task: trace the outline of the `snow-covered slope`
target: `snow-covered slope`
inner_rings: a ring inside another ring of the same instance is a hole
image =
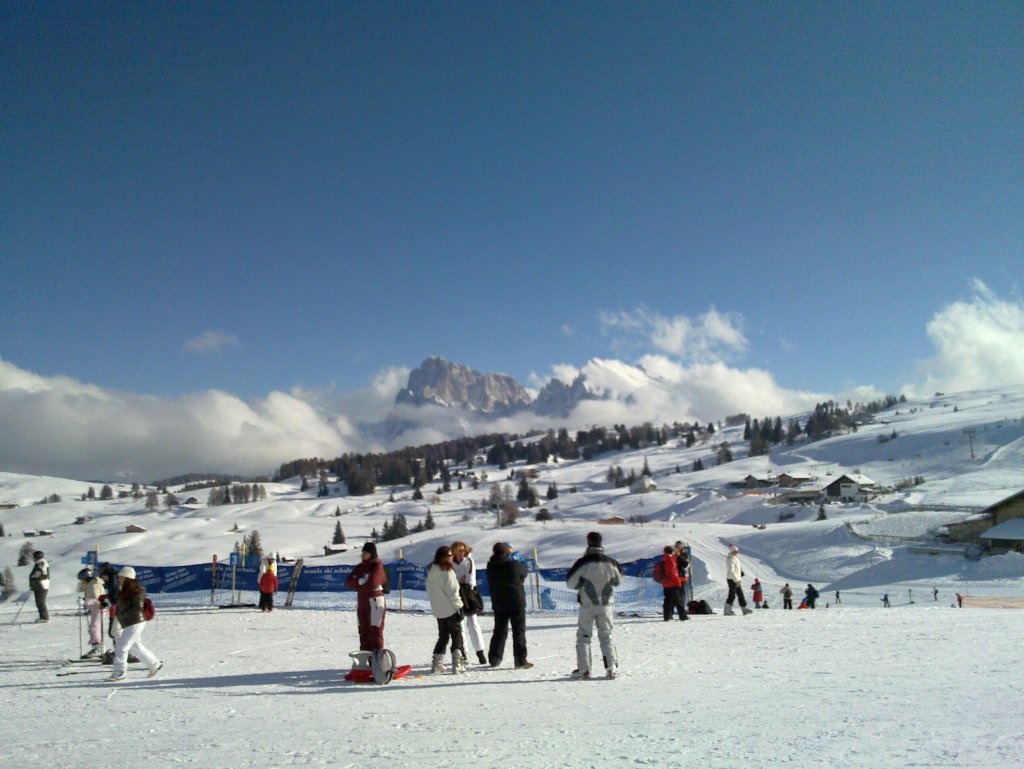
[[[81,555],[96,546],[104,559],[154,566],[206,562],[215,554],[224,559],[242,536],[256,528],[266,550],[325,563],[354,563],[357,553],[322,557],[339,521],[350,543],[359,543],[396,514],[404,514],[412,527],[431,510],[437,529],[379,545],[385,559],[395,558],[400,547],[407,559],[426,564],[439,543],[461,538],[486,553],[496,539],[509,540],[522,551],[537,549],[542,566],[566,566],[578,556],[585,529],[599,526],[605,533],[608,551],[623,562],[653,556],[667,543],[683,538],[693,546],[696,594],[718,604],[724,591],[723,562],[726,542],[739,543],[749,575],[757,574],[770,588],[780,581],[812,582],[825,590],[858,589],[873,602],[879,591],[906,583],[940,583],[946,591],[980,580],[990,591],[1023,592],[1024,559],[1014,554],[972,562],[958,548],[944,555],[921,555],[914,548],[944,524],[960,520],[1024,487],[1024,388],[958,394],[905,403],[881,413],[859,431],[816,442],[777,446],[770,457],[747,458],[741,427],[727,428],[689,449],[678,443],[602,455],[590,461],[559,461],[540,464],[537,490],[542,499],[548,483],[555,483],[561,495],[545,503],[555,520],[540,524],[528,510],[513,527],[496,531],[494,514],[480,508],[493,483],[515,487],[496,467],[473,468],[487,478],[476,491],[466,481],[462,489],[436,496],[428,484],[426,501],[413,502],[410,488],[382,488],[369,497],[342,497],[343,486],[332,485],[332,497],[317,499],[314,490],[300,492],[298,481],[267,485],[267,501],[207,508],[207,492],[172,489],[182,501],[195,496],[197,504],[169,509],[146,510],[143,500],[80,501],[90,485],[98,495],[102,484],[0,473],[0,504],[18,505],[0,513],[7,536],[0,543],[0,566],[13,566],[25,540],[48,553],[54,572],[54,600],[72,596]],[[817,506],[772,504],[773,489],[740,490],[730,485],[749,475],[772,478],[783,472],[812,478],[808,485],[819,489],[841,474],[858,472],[890,490],[906,479],[924,478],[924,484],[882,494],[868,503],[827,505],[827,520],[818,520]],[[646,460],[658,489],[643,495],[615,488],[606,480],[610,466],[640,472]],[[714,454],[721,442],[729,442],[737,461],[715,466]],[[617,516],[643,525],[599,525],[596,521]],[[16,585],[24,590],[28,567],[14,568]],[[707,469],[692,473],[694,460],[701,459]],[[61,502],[34,504],[56,493]],[[128,523],[146,531],[126,533]],[[52,535],[23,536],[44,529]],[[128,487],[114,485],[115,496]]]

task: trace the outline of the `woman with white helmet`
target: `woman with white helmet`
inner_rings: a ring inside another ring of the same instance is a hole
[[[133,652],[148,668],[149,677],[155,676],[162,666],[162,662],[141,643],[141,637],[147,623],[144,614],[146,591],[138,581],[135,569],[130,566],[125,566],[118,573],[118,581],[119,587],[116,613],[123,630],[116,643],[112,675],[105,680],[110,683],[124,680],[127,669],[128,653]]]

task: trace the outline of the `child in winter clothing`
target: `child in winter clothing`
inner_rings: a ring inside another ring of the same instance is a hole
[[[102,608],[100,599],[104,591],[102,581],[98,574],[94,574],[91,568],[86,567],[79,572],[79,591],[83,593],[84,604],[90,615],[89,630],[90,649],[84,656],[90,657],[100,654],[102,647]]]
[[[751,586],[753,595],[753,599],[755,604],[755,608],[760,608],[763,601],[763,590],[762,585],[756,576],[755,579]]]
[[[259,590],[260,594],[259,605],[261,612],[269,612],[273,610],[273,603],[274,595],[278,589],[278,579],[276,573],[276,564],[272,562],[267,564],[266,569],[259,579]]]
[[[433,652],[432,673],[444,672],[443,660],[450,638],[454,673],[466,672],[466,663],[461,624],[463,602],[459,592],[459,587],[454,568],[452,550],[446,546],[441,546],[436,551],[434,559],[428,569],[426,581],[426,590],[438,627],[438,639]]]
[[[793,606],[792,600],[793,592],[788,582],[780,589],[780,593],[783,597],[783,609],[787,609],[792,610]]]
[[[465,543],[457,540],[451,546],[456,577],[459,583],[460,593],[477,588],[477,581],[475,563],[471,556],[472,548]],[[483,650],[484,646],[483,638],[476,612],[472,607],[467,605],[463,599],[464,629],[473,648],[480,664],[488,664],[487,658]]]

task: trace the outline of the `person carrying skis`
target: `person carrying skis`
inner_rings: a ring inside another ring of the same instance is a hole
[[[102,609],[100,598],[104,592],[102,582],[98,575],[94,573],[91,567],[85,567],[78,573],[79,583],[79,591],[83,593],[83,602],[90,615],[89,630],[90,649],[82,657],[92,657],[100,654],[102,646]]]
[[[38,614],[37,623],[45,623],[49,621],[48,611],[46,601],[48,591],[50,584],[50,573],[48,564],[42,551],[33,551],[34,566],[29,575],[29,585],[34,595]]]
[[[124,680],[126,673],[129,653],[134,651],[136,657],[148,666],[148,677],[154,677],[164,664],[142,643],[141,639],[147,623],[144,617],[143,609],[146,598],[146,592],[143,586],[138,582],[135,569],[130,566],[124,566],[118,573],[119,589],[117,603],[117,614],[122,630],[115,647],[112,674],[104,681],[113,682]]]
[[[604,554],[602,536],[599,532],[589,532],[586,537],[587,547],[585,554],[574,563],[567,576],[566,583],[569,588],[577,591],[579,606],[577,638],[577,668],[573,676],[584,680],[591,676],[591,641],[594,627],[596,623],[607,679],[614,679],[617,673],[617,656],[612,638],[613,624],[614,590],[621,584],[622,572],[618,562]],[[674,556],[668,551],[662,560],[671,562],[675,571]],[[678,582],[678,572],[674,571]]]
[[[739,559],[739,548],[734,544],[730,544],[726,562],[726,572],[728,588],[728,594],[723,614],[727,616],[734,615],[733,604],[734,600],[738,598],[743,615],[751,614],[752,610],[747,607],[746,600],[742,590],[741,581],[744,574]]]
[[[450,638],[452,658],[452,672],[456,674],[466,672],[466,660],[462,629],[463,604],[454,567],[452,550],[447,546],[441,546],[436,550],[434,559],[428,569],[426,581],[426,591],[430,602],[431,610],[437,622],[438,630],[438,639],[434,647],[431,673],[436,674],[445,672],[444,657]]]
[[[520,559],[512,557],[513,551],[509,543],[499,542],[494,545],[486,570],[494,620],[494,627],[488,651],[488,662],[492,668],[499,666],[502,660],[510,624],[512,633],[514,662],[516,669],[528,669],[534,666],[527,659],[525,582],[528,575],[527,565]]]
[[[357,617],[361,651],[376,651],[384,648],[384,638],[383,634],[386,610],[384,587],[386,580],[385,570],[377,555],[376,544],[367,541],[362,548],[361,561],[350,574],[346,581],[346,586],[357,592]]]
[[[661,584],[663,588],[663,619],[666,623],[671,620],[674,613],[678,613],[680,622],[688,619],[682,595],[683,582],[678,571],[678,564],[674,548],[666,546],[660,563],[661,569]]]
[[[278,589],[278,579],[276,573],[276,565],[273,561],[269,561],[266,565],[265,571],[260,575],[258,584],[260,596],[259,601],[259,607],[262,612],[269,612],[273,610],[273,605],[274,595]]]
[[[760,608],[763,601],[763,590],[762,585],[756,576],[751,586],[755,608]]]

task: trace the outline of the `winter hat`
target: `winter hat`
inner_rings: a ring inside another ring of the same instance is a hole
[[[372,542],[366,542],[362,547],[362,552],[369,554],[371,558],[377,558],[377,550],[376,545]]]
[[[276,573],[276,565],[274,562],[270,562],[267,567],[267,571],[271,572],[272,573]]]
[[[38,550],[33,552],[33,557],[36,561],[37,560],[44,558],[44,555],[43,551],[38,551]]]
[[[730,543],[728,547],[729,547],[729,552],[732,553],[737,553],[739,552],[739,548],[734,544]]]
[[[504,555],[512,551],[511,545],[506,542],[498,542],[493,546],[492,551],[492,555]]]
[[[134,568],[130,566],[125,566],[118,572],[118,576],[122,578],[129,579],[136,579],[136,572]]]
[[[602,546],[603,539],[601,533],[592,531],[588,533],[586,538],[588,546],[597,547]]]

